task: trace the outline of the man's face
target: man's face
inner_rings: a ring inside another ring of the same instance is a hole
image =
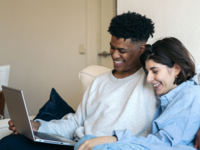
[[[126,76],[128,76],[136,72],[141,66],[139,59],[139,57],[144,51],[145,46],[144,48],[145,43],[139,42],[135,42],[133,43],[132,44],[130,39],[126,39],[124,42],[124,38],[120,38],[118,39],[114,36],[112,36],[110,44],[110,53],[113,60],[114,68],[118,74],[126,74]]]

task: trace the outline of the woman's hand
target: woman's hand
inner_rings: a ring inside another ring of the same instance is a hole
[[[83,143],[78,149],[79,150],[92,150],[94,146],[106,143],[112,143],[117,141],[117,138],[114,136],[101,136],[103,137],[99,137],[88,140]]]

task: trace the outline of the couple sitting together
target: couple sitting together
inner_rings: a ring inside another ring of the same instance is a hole
[[[90,84],[85,93],[82,101],[75,114],[71,113],[66,115],[60,120],[54,120],[47,122],[39,119],[32,122],[32,126],[35,131],[57,134],[62,135],[71,139],[79,139],[78,143],[74,147],[75,150],[156,150],[193,150],[198,147],[198,136],[196,136],[200,126],[200,87],[196,82],[192,80],[195,74],[195,65],[189,52],[179,40],[175,38],[166,38],[157,41],[152,45],[146,45],[148,38],[154,34],[154,25],[151,20],[139,14],[129,12],[117,16],[112,19],[108,32],[111,34],[110,51],[114,66],[114,70],[105,73],[99,76]],[[0,148],[5,149],[73,149],[73,147],[35,143],[19,135],[12,134],[4,138],[0,141]],[[16,134],[15,127],[11,121],[9,121],[10,129]],[[11,141],[17,141],[14,145]],[[195,145],[195,138],[197,141]]]

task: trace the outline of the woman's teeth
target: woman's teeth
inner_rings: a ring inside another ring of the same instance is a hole
[[[162,83],[157,83],[159,84],[155,84],[152,86],[157,87]]]

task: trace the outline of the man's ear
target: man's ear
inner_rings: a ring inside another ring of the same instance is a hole
[[[143,43],[142,43],[140,47],[140,55],[145,52],[145,45],[147,44]]]
[[[181,70],[180,66],[176,63],[175,63],[173,67],[175,72],[175,76],[179,76],[177,75],[179,74]]]

